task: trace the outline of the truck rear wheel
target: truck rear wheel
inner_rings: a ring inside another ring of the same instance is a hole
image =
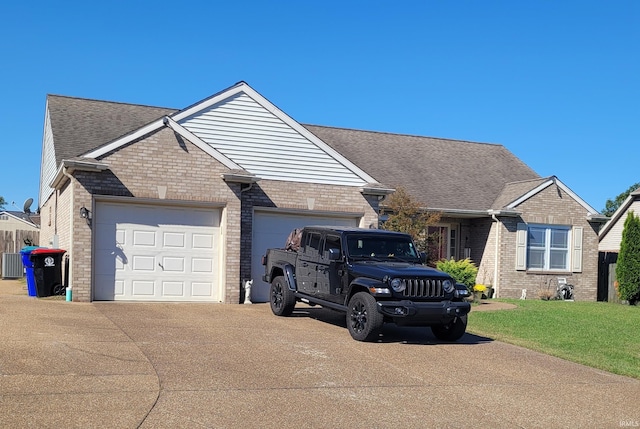
[[[358,341],[371,341],[377,338],[383,324],[383,315],[378,312],[375,299],[369,294],[365,292],[357,292],[349,301],[346,319],[347,326],[352,338]]]
[[[456,318],[448,324],[431,326],[431,329],[434,335],[438,340],[445,341],[456,341],[461,338],[464,334],[466,330],[467,322],[467,315]]]
[[[286,283],[283,276],[278,276],[272,280],[270,288],[270,304],[272,312],[276,315],[281,316],[289,316],[292,312],[295,306],[295,296]]]

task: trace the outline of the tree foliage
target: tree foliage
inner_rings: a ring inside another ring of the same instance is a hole
[[[383,223],[382,228],[388,230],[403,232],[411,235],[420,251],[427,251],[428,247],[428,237],[427,230],[428,226],[437,223],[440,219],[440,213],[428,212],[423,209],[418,202],[417,203],[405,189],[400,187],[394,193],[389,196],[383,209],[383,213],[388,215],[387,220]]]
[[[6,203],[5,199],[1,196],[0,197],[0,209],[4,209],[6,204]]]
[[[622,204],[629,195],[632,192],[640,188],[640,182],[632,185],[624,192],[618,195],[614,200],[608,199],[605,204],[605,208],[602,210],[602,214],[609,217],[613,215],[613,214]]]
[[[629,211],[628,215],[625,221],[616,269],[616,277],[618,284],[618,292],[619,296],[622,300],[626,300],[633,304],[637,303],[640,299],[640,218],[633,211]]]

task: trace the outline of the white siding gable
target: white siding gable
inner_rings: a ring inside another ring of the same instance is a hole
[[[47,104],[45,115],[45,121],[43,135],[40,183],[39,207],[40,206],[45,203],[49,196],[54,192],[50,185],[56,175],[57,169],[55,158],[55,153],[53,137],[48,106]]]
[[[244,91],[240,91],[186,117],[176,120],[179,124],[217,151],[244,169],[263,179],[354,186],[362,186],[370,180],[347,165],[335,154],[313,141],[313,138],[290,125],[287,120],[261,104]]]
[[[633,211],[636,215],[640,215],[640,200],[633,200],[625,211],[619,215],[619,217],[611,218],[616,221],[611,225],[607,225],[607,230],[605,235],[601,237],[599,245],[599,251],[604,252],[619,252],[622,238],[622,233],[624,229],[624,225],[630,211]]]

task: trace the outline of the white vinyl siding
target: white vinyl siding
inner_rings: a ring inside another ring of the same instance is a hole
[[[361,186],[365,184],[364,180],[329,154],[244,93],[239,93],[192,115],[179,121],[179,124],[244,169],[264,179],[352,186]]]
[[[599,246],[599,251],[606,252],[619,252],[622,238],[622,232],[624,228],[624,224],[630,210],[637,214],[640,213],[640,199],[632,202],[628,208],[615,220],[615,224],[611,227],[601,239]]]
[[[582,272],[583,227],[572,227],[553,225],[528,225],[520,222],[517,227],[516,240],[516,270],[547,271],[555,271],[560,272],[567,271]]]
[[[41,171],[40,196],[40,204],[43,204],[53,192],[53,188],[49,186],[55,177],[56,176],[57,168],[55,157],[53,134],[51,127],[48,105],[46,109],[43,140],[42,149]]]

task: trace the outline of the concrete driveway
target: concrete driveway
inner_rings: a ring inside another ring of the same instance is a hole
[[[640,414],[634,398],[640,397],[640,380],[621,377],[467,333],[460,344],[442,344],[423,329],[387,327],[380,343],[361,343],[351,340],[340,314],[317,308],[302,307],[290,318],[273,317],[267,304],[245,305],[149,303],[70,303],[55,299],[29,298],[18,282],[0,280],[0,427],[227,428],[384,428],[393,427],[416,428],[531,428],[572,427],[615,428],[640,425]]]

